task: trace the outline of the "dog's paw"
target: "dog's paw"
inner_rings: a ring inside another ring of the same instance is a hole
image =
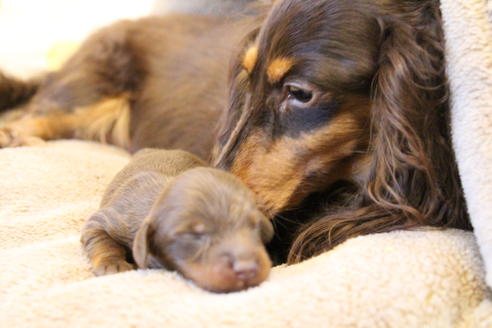
[[[15,141],[17,137],[15,131],[7,127],[2,127],[4,128],[0,128],[0,146],[1,148],[8,147],[14,144]]]
[[[133,265],[129,263],[124,260],[108,260],[102,262],[95,267],[94,266],[93,271],[96,276],[100,276],[118,273],[128,271],[134,270],[135,269]]]
[[[37,137],[27,135],[23,133],[18,129],[9,126],[5,126],[0,128],[0,148],[14,147],[27,146],[37,146],[45,144],[45,141]]]

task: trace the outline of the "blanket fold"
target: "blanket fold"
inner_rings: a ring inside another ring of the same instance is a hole
[[[470,216],[485,263],[487,270],[487,283],[492,287],[492,211],[487,204],[492,204],[492,45],[492,23],[488,14],[487,5],[492,8],[491,4],[481,0],[441,0],[441,6],[443,15],[446,44],[447,71],[451,88],[453,141],[462,182]]]

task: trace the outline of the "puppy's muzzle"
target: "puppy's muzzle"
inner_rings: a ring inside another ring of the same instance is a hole
[[[252,253],[245,256],[237,257],[231,254],[226,254],[225,256],[229,265],[230,270],[234,273],[235,279],[244,283],[244,285],[249,285],[257,279],[259,272],[259,260],[255,254]]]
[[[221,255],[225,271],[230,272],[225,275],[229,277],[232,289],[241,289],[258,285],[260,283],[265,280],[270,270],[271,264],[265,251],[263,248],[243,248],[241,247],[237,248],[233,247]]]

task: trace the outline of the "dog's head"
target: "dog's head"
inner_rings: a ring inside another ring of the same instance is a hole
[[[235,177],[230,174],[213,169],[201,167],[192,169],[178,176],[163,193],[154,206],[150,214],[139,229],[133,244],[133,254],[136,262],[140,268],[147,268],[152,258],[166,268],[176,270],[203,288],[215,292],[227,292],[239,290],[257,285],[266,279],[272,265],[264,246],[273,236],[273,227],[269,220],[257,209],[253,193],[249,190]]]
[[[399,172],[420,171],[418,179],[426,180],[420,185],[437,191],[436,167],[442,165],[443,157],[433,162],[435,147],[448,152],[445,110],[446,81],[444,75],[441,28],[438,1],[362,0],[277,0],[273,5],[261,26],[251,33],[232,70],[229,109],[225,115],[215,154],[217,165],[236,174],[257,193],[267,213],[272,214],[295,207],[310,193],[326,188],[335,181],[350,180],[373,191],[374,200],[395,203],[406,197],[403,185],[416,177],[407,176],[401,177]]]
[[[259,29],[251,35],[234,68],[229,114],[220,141],[219,165],[230,170],[248,184],[258,195],[268,213],[274,213],[295,206],[309,193],[323,188],[338,179],[365,173],[361,166],[368,144],[371,109],[371,89],[379,60],[379,51],[383,38],[380,23],[376,17],[371,17],[360,1],[301,1],[285,0],[276,2]]]
[[[229,108],[224,117],[215,153],[216,165],[231,171],[242,179],[259,197],[265,212],[271,215],[294,208],[311,193],[329,188],[335,182],[348,179],[358,185],[365,198],[360,204],[402,212],[404,217],[422,221],[437,213],[436,221],[461,214],[460,192],[449,142],[446,100],[447,90],[443,57],[443,43],[438,0],[276,0],[264,20],[248,37],[232,69]]]

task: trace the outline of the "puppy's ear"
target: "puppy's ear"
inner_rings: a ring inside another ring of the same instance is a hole
[[[154,229],[151,225],[151,220],[145,219],[141,226],[138,230],[133,244],[133,251],[132,249],[134,259],[138,267],[142,269],[147,269],[149,265],[149,244],[152,237],[154,233]]]
[[[270,219],[265,218],[260,219],[260,228],[262,241],[267,244],[273,237],[274,233],[274,229]]]

